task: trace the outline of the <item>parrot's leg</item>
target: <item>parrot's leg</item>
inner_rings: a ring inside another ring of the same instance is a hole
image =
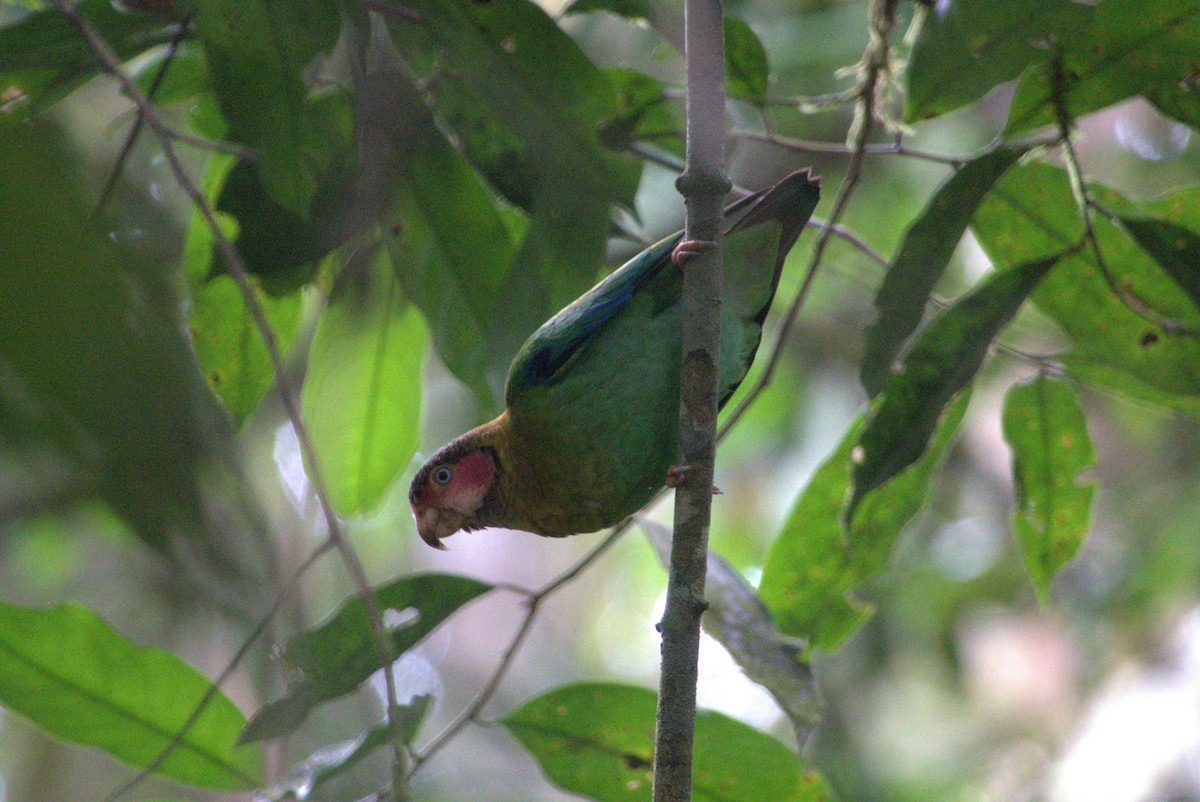
[[[689,464],[680,466],[670,466],[667,472],[666,485],[671,488],[675,488],[679,486],[692,468]],[[723,491],[714,484],[712,490],[713,495],[722,495]]]
[[[688,240],[686,239],[679,242],[673,250],[671,256],[671,261],[679,267],[683,267],[686,262],[706,251],[716,247],[717,243],[712,241],[700,240]]]

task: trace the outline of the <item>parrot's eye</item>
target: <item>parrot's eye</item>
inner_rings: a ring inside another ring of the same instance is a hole
[[[449,483],[452,477],[452,469],[448,466],[442,466],[432,473],[432,478],[433,482],[438,485],[445,485]]]

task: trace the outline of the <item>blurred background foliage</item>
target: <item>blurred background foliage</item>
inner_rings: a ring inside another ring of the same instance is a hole
[[[856,183],[839,221],[853,237],[831,237],[773,377],[720,447],[713,529],[715,613],[700,653],[700,760],[713,799],[1200,801],[1200,358],[1200,211],[1199,3],[1192,0],[1010,1],[730,0],[727,9],[729,176],[751,190],[810,164],[824,181],[819,217],[829,218],[849,169]],[[586,557],[601,535],[552,540],[504,530],[460,535],[436,554],[416,538],[405,491],[419,458],[499,409],[508,359],[533,329],[610,269],[683,222],[673,183],[683,155],[682,4],[644,0],[442,2],[85,0],[76,7],[155,106],[185,167],[239,251],[318,450],[328,496],[393,621],[401,741],[412,746],[408,794],[430,800],[647,799],[645,715],[652,716],[664,574],[653,544],[661,545],[665,504],[551,594],[533,593]],[[253,315],[156,135],[60,9],[28,1],[0,4],[0,756],[0,800],[98,799],[152,765],[119,799],[364,798],[389,782],[376,659],[344,563],[324,551],[329,533]],[[813,260],[814,229],[790,256],[750,389]],[[522,636],[514,661],[472,724],[439,741]],[[250,645],[196,726],[185,724],[200,695]],[[861,165],[846,146],[862,128],[865,97],[875,118]],[[865,53],[890,57],[864,94]],[[246,720],[259,747],[234,743]]]

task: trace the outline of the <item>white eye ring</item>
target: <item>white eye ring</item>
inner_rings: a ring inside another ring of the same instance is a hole
[[[448,466],[442,466],[433,472],[432,477],[432,481],[436,484],[441,485],[445,485],[449,483],[452,477],[452,469]]]

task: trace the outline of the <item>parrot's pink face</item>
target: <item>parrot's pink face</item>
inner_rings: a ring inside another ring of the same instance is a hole
[[[481,507],[495,477],[497,464],[489,450],[474,450],[463,455],[437,454],[417,472],[410,491],[410,503],[420,536],[429,545],[439,549],[446,549],[440,541],[465,527],[472,528],[472,518]]]

